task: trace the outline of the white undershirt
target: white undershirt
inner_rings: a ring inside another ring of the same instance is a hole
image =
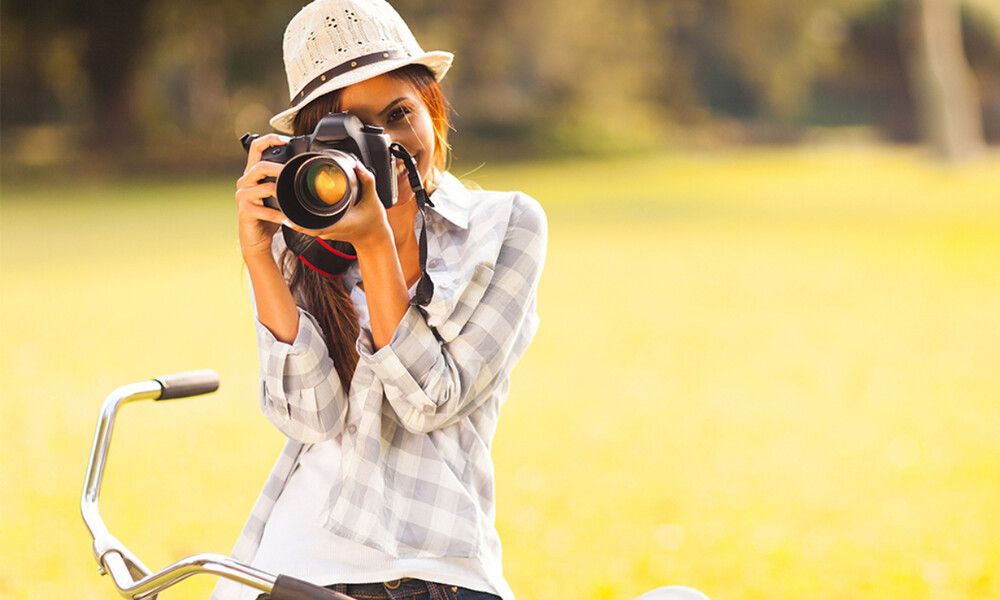
[[[482,565],[477,559],[467,558],[398,559],[371,548],[335,535],[321,526],[320,516],[328,497],[331,482],[340,479],[341,446],[338,439],[312,445],[304,454],[276,502],[263,532],[263,536],[253,566],[271,573],[290,575],[323,586],[339,583],[369,583],[411,577],[488,592],[497,593],[487,581]],[[254,598],[258,594],[248,587],[246,598]]]

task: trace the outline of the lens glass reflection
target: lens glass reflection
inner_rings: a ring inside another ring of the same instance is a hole
[[[307,171],[306,180],[310,194],[315,198],[328,205],[334,205],[341,201],[347,191],[349,184],[344,172],[335,164],[326,163],[313,166]]]

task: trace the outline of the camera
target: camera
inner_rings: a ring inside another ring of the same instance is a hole
[[[284,164],[276,182],[276,197],[265,198],[265,205],[281,210],[290,221],[306,229],[321,229],[331,226],[342,218],[361,195],[360,183],[355,172],[355,165],[359,162],[373,172],[376,184],[376,194],[386,208],[392,207],[397,201],[397,186],[390,149],[391,141],[381,128],[363,124],[357,116],[345,112],[328,114],[321,119],[311,134],[292,137],[286,145],[271,146],[263,151],[262,160]],[[247,151],[256,135],[246,134],[240,140]]]

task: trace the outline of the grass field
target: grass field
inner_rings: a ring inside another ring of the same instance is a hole
[[[516,372],[494,449],[507,576],[520,600],[567,598],[626,600],[661,584],[692,584],[716,599],[996,598],[1000,588],[1000,159],[964,169],[940,169],[908,150],[744,151],[724,154],[485,168],[470,176],[486,188],[520,188],[539,198],[551,218],[549,255],[540,293],[541,331]],[[99,403],[117,385],[177,370],[214,367],[224,380],[219,394],[169,404],[128,407],[120,419],[101,501],[109,527],[154,569],[191,552],[228,552],[282,442],[256,409],[257,366],[248,295],[236,242],[231,182],[5,186],[0,209],[0,486],[0,598],[117,598],[109,581],[98,576],[77,506]],[[214,581],[195,578],[162,598],[203,598]]]

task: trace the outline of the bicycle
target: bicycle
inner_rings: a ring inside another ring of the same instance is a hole
[[[93,540],[92,549],[100,573],[111,577],[114,586],[123,597],[135,600],[155,600],[159,593],[194,575],[209,574],[232,580],[270,595],[273,600],[355,600],[349,596],[287,575],[273,575],[220,554],[202,553],[183,558],[155,572],[150,569],[107,529],[99,509],[99,497],[116,416],[121,407],[134,401],[147,400],[161,401],[191,397],[214,392],[219,388],[219,377],[212,369],[177,373],[119,387],[108,395],[102,405],[91,451],[81,501],[81,513]],[[648,592],[635,600],[708,600],[707,596],[693,589],[679,586],[669,586]]]

